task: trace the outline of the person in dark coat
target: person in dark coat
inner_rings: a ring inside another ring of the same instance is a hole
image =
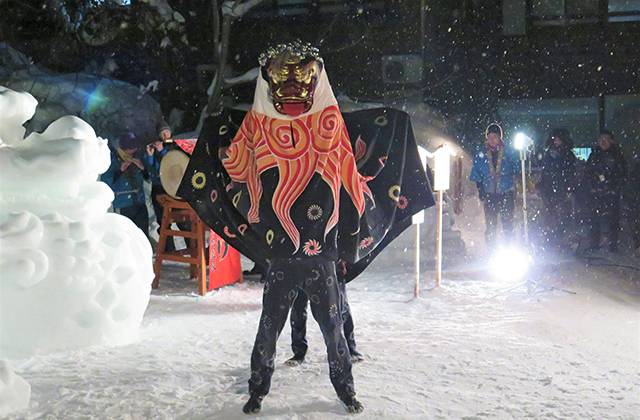
[[[309,299],[304,290],[300,289],[297,296],[292,305],[290,316],[291,334],[293,357],[287,360],[287,364],[292,366],[300,364],[304,361],[308,347],[306,335],[307,308]],[[364,360],[364,357],[356,348],[354,329],[354,325],[346,293],[346,283],[338,276],[344,335],[346,339],[348,349],[350,353],[352,363],[356,363]]]
[[[141,160],[142,156],[140,155],[138,141],[132,133],[127,133],[119,138],[119,144],[117,148],[111,150],[111,164],[108,170],[102,175],[101,180],[107,184],[114,192],[115,197],[112,206],[116,212],[131,219],[144,233],[148,238],[149,228],[149,217],[146,205],[143,183],[149,176]]]
[[[158,138],[146,145],[146,152],[143,157],[143,161],[145,168],[149,174],[151,185],[151,201],[158,225],[157,231],[160,235],[160,227],[163,215],[163,207],[158,200],[158,196],[166,194],[160,180],[160,164],[163,157],[165,156],[169,149],[165,146],[165,142],[171,138],[171,131],[169,126],[164,121],[159,127]],[[172,237],[167,237],[166,251],[172,251],[176,249]]]
[[[620,225],[621,203],[621,196],[626,176],[626,162],[620,148],[616,142],[612,133],[606,129],[599,134],[598,144],[589,157],[585,171],[585,183],[590,193],[591,214],[590,249],[592,250],[600,248],[602,224],[608,225],[609,233],[609,251],[617,253],[618,245],[618,237]]]
[[[628,186],[629,196],[630,218],[630,222],[633,238],[635,252],[638,257],[640,257],[640,190],[638,187],[640,184],[640,152],[636,152],[633,157],[630,170]]]
[[[481,201],[483,200],[486,230],[485,234],[487,245],[492,245],[496,241],[498,220],[499,217],[506,239],[511,239],[513,232],[513,223],[515,203],[515,177],[519,172],[519,165],[518,160],[514,154],[507,150],[504,144],[502,128],[497,123],[493,123],[487,127],[485,134],[485,144],[483,150],[476,154],[470,176],[470,180],[476,183]]]
[[[546,148],[542,158],[541,171],[541,179],[538,187],[544,206],[544,230],[546,242],[552,245],[558,245],[566,241],[567,229],[571,222],[572,207],[570,195],[574,189],[575,169],[576,158],[572,150],[573,144],[568,131],[564,129],[557,129],[552,132],[547,141]]]

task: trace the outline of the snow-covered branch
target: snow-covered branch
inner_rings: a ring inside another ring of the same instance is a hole
[[[223,2],[222,7],[222,12],[223,16],[230,16],[235,19],[244,16],[249,10],[257,5],[264,0],[249,0],[245,1],[239,0],[228,0]]]
[[[224,79],[225,86],[232,86],[251,82],[257,79],[259,75],[260,71],[259,67],[255,67],[241,75],[232,78],[228,78]]]
[[[213,80],[208,90],[209,98],[207,106],[203,111],[203,115],[215,112],[219,109],[222,89],[224,82],[224,71],[226,67],[230,32],[233,21],[247,13],[251,9],[264,0],[250,0],[246,1],[238,0],[225,0],[222,4],[222,22],[220,35],[219,46],[216,50],[220,52],[218,57],[217,70]]]

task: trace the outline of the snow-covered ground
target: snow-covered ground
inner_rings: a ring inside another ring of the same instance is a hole
[[[426,283],[421,300],[412,300],[412,280],[408,266],[400,271],[367,272],[348,286],[359,347],[367,359],[354,367],[356,389],[366,411],[359,418],[596,418],[638,418],[640,405],[640,279],[636,270],[605,266],[585,267],[583,260],[541,260],[540,285],[532,294],[523,286],[492,282],[481,263],[471,261],[445,273],[443,287],[430,292]],[[245,417],[240,410],[246,398],[249,359],[261,308],[261,284],[246,282],[199,298],[184,266],[165,265],[162,286],[153,293],[137,343],[122,347],[97,347],[12,361],[16,372],[32,386],[30,409],[17,414],[16,418],[228,419]],[[263,418],[327,418],[346,415],[329,382],[322,340],[317,326],[310,320],[308,361],[300,367],[287,367],[282,363],[290,354],[288,325],[280,339],[272,391],[263,403]]]

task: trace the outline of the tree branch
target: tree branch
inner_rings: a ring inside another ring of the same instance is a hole
[[[249,10],[257,5],[264,0],[248,0],[243,2],[242,0],[237,0],[234,2],[228,0],[223,3],[222,11],[224,16],[225,14],[229,14],[235,19],[239,18],[245,15]]]
[[[219,58],[219,54],[220,52],[218,47],[220,42],[220,16],[219,5],[218,0],[212,0],[213,28],[213,35],[214,55],[213,53],[214,62],[218,62]]]
[[[233,21],[247,13],[250,9],[264,0],[250,0],[246,1],[238,0],[225,0],[222,5],[222,25],[219,46],[219,53],[216,73],[208,90],[209,96],[208,103],[205,112],[208,115],[217,112],[220,107],[221,94],[224,83],[224,72],[227,62],[227,58],[229,46],[229,37]]]

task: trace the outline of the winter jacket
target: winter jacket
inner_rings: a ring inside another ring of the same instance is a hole
[[[152,185],[161,185],[160,176],[160,163],[162,159],[166,154],[169,148],[165,147],[160,151],[154,151],[153,155],[144,154],[142,161],[149,175],[150,181]]]
[[[554,147],[550,147],[545,150],[542,160],[541,169],[541,179],[538,187],[543,198],[551,198],[558,194],[566,194],[574,190],[575,186],[575,165],[576,159],[571,149],[564,147],[559,149]]]
[[[592,194],[601,195],[619,195],[625,183],[626,171],[626,163],[623,155],[618,145],[614,144],[606,151],[596,147],[588,159],[585,171],[585,185]]]
[[[145,203],[145,197],[143,187],[144,179],[148,177],[148,173],[139,169],[136,165],[132,164],[123,172],[119,171],[122,162],[113,150],[111,156],[111,164],[108,170],[101,176],[101,180],[110,186],[114,192],[115,198],[112,205],[114,209],[124,208]]]
[[[488,194],[502,194],[506,192],[514,190],[514,177],[520,173],[519,162],[515,154],[505,148],[502,160],[500,175],[496,174],[496,180],[491,175],[492,171],[489,165],[493,166],[493,162],[490,162],[489,154],[486,149],[477,153],[474,159],[470,176],[470,180],[477,183],[481,195]]]

